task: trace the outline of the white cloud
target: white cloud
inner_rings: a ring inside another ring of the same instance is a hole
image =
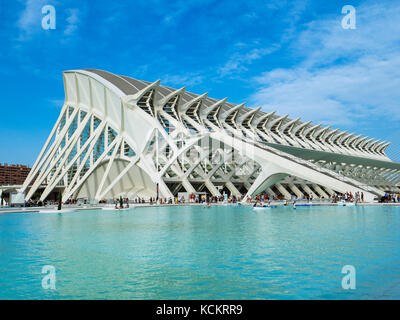
[[[77,9],[69,9],[68,12],[68,16],[66,20],[68,24],[64,32],[65,35],[70,35],[74,33],[78,27],[79,19],[79,10]]]
[[[400,46],[400,4],[387,3],[378,5],[374,4],[357,7],[357,30],[345,30],[341,28],[340,7],[337,15],[328,19],[311,22],[292,44],[293,56],[302,62],[291,68],[267,71],[254,79],[261,85],[250,99],[252,104],[262,106],[267,110],[276,109],[281,113],[288,113],[292,118],[300,116],[305,120],[311,120],[331,125],[358,126],[371,121],[376,117],[392,122],[400,120],[400,58],[398,54]]]
[[[176,25],[186,13],[195,8],[205,6],[214,0],[196,0],[188,1],[184,0],[170,1],[169,0],[167,6],[163,1],[157,0],[146,0],[151,3],[154,11],[163,16],[162,22],[166,25]]]
[[[280,49],[285,42],[292,38],[296,30],[296,25],[302,15],[306,9],[309,1],[307,0],[284,2],[280,0],[268,1],[264,6],[269,10],[281,10],[286,7],[287,13],[286,17],[281,22],[284,29],[284,34],[278,43],[274,43],[267,47],[260,48],[260,40],[256,39],[250,42],[251,43],[237,42],[234,46],[240,50],[233,54],[224,65],[217,70],[218,74],[223,77],[227,75],[238,74],[242,72],[248,71],[248,66],[252,64],[253,62],[273,53]],[[250,20],[257,19],[258,15],[254,11],[243,15],[243,18]],[[245,48],[249,51],[244,52]]]
[[[55,98],[56,99],[48,99],[47,101],[50,107],[53,108],[61,109],[62,105],[63,107],[64,101],[63,99],[59,99]]]
[[[194,73],[189,73],[191,74],[179,75],[170,75],[168,74],[162,77],[162,80],[165,85],[182,86],[193,86],[199,84],[203,81],[203,77],[201,75]]]
[[[25,7],[20,14],[19,18],[17,22],[17,26],[19,30],[19,34],[18,41],[23,41],[32,39],[37,33],[43,31],[41,24],[44,16],[42,13],[42,9],[45,5],[49,4],[49,0],[26,0]],[[80,17],[81,13],[80,10],[73,8],[67,9],[65,11],[67,15],[65,22],[62,23],[57,21],[57,28],[62,25],[66,25],[63,33],[66,36],[72,36],[77,29],[80,22]]]
[[[220,76],[225,76],[234,73],[238,73],[249,70],[247,68],[248,64],[249,65],[254,61],[259,59],[277,50],[279,46],[272,46],[269,48],[265,48],[261,49],[257,48],[253,49],[248,52],[244,53],[240,53],[238,52],[232,55],[229,60],[225,64],[225,65],[219,68],[218,72]],[[245,45],[241,43],[238,47],[244,47]]]
[[[42,7],[46,4],[47,0],[27,0],[24,9],[21,13],[19,18],[17,22],[17,26],[20,32],[18,40],[22,41],[29,37],[36,31],[41,29],[41,20],[43,16],[41,11]]]

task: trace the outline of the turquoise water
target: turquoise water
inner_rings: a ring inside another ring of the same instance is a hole
[[[233,206],[208,208],[183,206],[177,207],[138,208],[123,212],[107,211],[85,211],[70,213],[21,213],[0,215],[0,299],[400,299],[400,207],[300,207],[296,210],[284,207],[257,212],[247,207]],[[344,290],[341,285],[343,265],[353,265],[356,269],[356,290]],[[42,289],[42,268],[45,264],[56,267],[56,290]]]

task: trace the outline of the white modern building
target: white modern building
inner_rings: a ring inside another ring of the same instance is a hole
[[[82,198],[95,201],[120,197],[155,197],[158,189],[160,197],[169,198],[181,192],[204,192],[217,196],[226,193],[241,197],[254,196],[261,193],[288,198],[301,198],[305,194],[313,194],[314,198],[328,198],[335,192],[363,192],[366,200],[383,195],[385,191],[399,191],[397,185],[400,179],[400,164],[390,160],[384,152],[390,143],[321,125],[290,118],[286,115],[281,115],[230,103],[226,99],[218,100],[208,97],[206,93],[199,95],[188,92],[183,88],[177,90],[161,85],[159,81],[151,83],[92,69],[64,71],[65,103],[52,130],[21,190],[26,193],[27,201],[39,190],[41,194],[41,200],[45,200],[55,189],[63,191],[63,200]]]

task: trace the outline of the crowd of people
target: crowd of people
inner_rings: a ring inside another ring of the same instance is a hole
[[[136,198],[130,202],[137,204],[137,203],[164,204],[184,204],[185,202],[192,203],[236,203],[241,201],[242,199],[233,195],[226,198],[223,196],[211,196],[203,194],[190,194],[187,201],[185,197],[177,198],[179,197],[169,198],[162,198],[158,199],[150,197],[147,201],[143,198]],[[349,191],[344,193],[333,193],[330,199],[331,199],[332,203],[344,202],[357,203],[365,203],[364,192],[356,192],[354,193]],[[268,203],[272,201],[284,201],[285,199],[282,195],[278,196],[271,196],[267,194],[258,195],[253,198],[249,197],[246,198],[247,203]],[[384,197],[381,198],[379,202],[384,203],[400,203],[400,193],[386,193]],[[312,203],[313,200],[313,194],[309,193],[304,195],[302,199]],[[293,195],[291,200],[294,201],[300,200],[299,198]]]
[[[53,206],[58,205],[58,200],[51,200],[51,199],[43,201],[39,200],[31,200],[31,199],[26,202],[25,203],[25,207],[36,207],[49,206]],[[78,200],[74,199],[69,199],[62,203],[64,205],[74,205],[78,204]],[[84,204],[86,204],[88,200],[84,200]]]
[[[264,202],[268,203],[272,201],[283,201],[287,200],[283,195],[277,196],[278,195],[271,196],[267,194],[263,194],[265,195],[258,195],[253,198],[249,197],[246,198],[246,202],[251,203],[255,202],[256,203],[260,202],[260,203]],[[303,199],[308,200],[306,201],[311,202],[313,199],[313,194],[311,193],[309,194],[305,194],[303,197]],[[297,201],[298,199],[298,197],[294,195],[292,195],[291,201]]]
[[[120,197],[119,199],[115,199],[114,204],[115,202],[115,209],[120,209],[129,208],[129,198],[124,198]]]
[[[347,192],[343,193],[334,193],[331,198],[333,203],[342,202],[342,201],[354,203],[360,203],[364,202],[364,193],[362,192],[357,192],[353,194],[352,192]]]
[[[265,194],[263,195],[258,195],[254,197],[254,199],[250,197],[247,197],[246,202],[250,203],[255,202],[269,202],[272,200],[278,201],[280,200],[284,200],[284,197],[282,196],[277,196],[275,195],[270,197],[269,195]]]
[[[221,203],[225,202],[230,203],[238,203],[241,199],[233,195],[226,198],[226,200],[224,196],[211,196],[204,194],[195,194],[193,193],[189,195],[187,200],[184,196],[171,198],[161,198],[151,197],[146,200],[144,197],[137,197],[132,200],[126,200],[131,203],[138,204],[146,204],[146,203],[151,205],[156,204],[174,204],[197,203]]]
[[[385,193],[385,196],[382,197],[379,202],[382,203],[400,203],[400,193]]]
[[[212,196],[204,194],[198,194],[192,193],[188,195],[188,197],[161,198],[151,197],[146,199],[143,197],[137,197],[132,200],[128,198],[119,198],[114,200],[115,208],[129,208],[129,203],[134,204],[173,204],[198,203],[213,204],[224,203],[239,203],[242,199],[233,195],[229,196],[225,195],[221,196]],[[331,197],[332,203],[344,202],[357,203],[361,203],[365,202],[364,196],[364,192],[347,192],[343,193],[334,193]],[[282,196],[271,196],[267,194],[262,194],[253,198],[249,197],[246,198],[247,203],[269,203],[272,201],[283,201],[286,199]],[[58,200],[48,200],[44,201],[36,200],[28,200],[25,205],[27,207],[34,207],[58,205]],[[387,193],[378,201],[381,203],[400,203],[400,193]],[[313,198],[313,193],[303,195],[303,199],[312,202]],[[78,200],[68,200],[62,204],[69,205],[78,204]],[[293,195],[291,200],[294,201],[300,200],[295,196]],[[107,203],[106,199],[98,202],[101,203]],[[83,200],[83,204],[87,204],[87,200]]]

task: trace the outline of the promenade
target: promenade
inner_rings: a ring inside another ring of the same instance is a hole
[[[74,205],[63,205],[63,208],[59,212],[56,205],[37,207],[28,207],[16,208],[6,207],[0,208],[0,216],[9,213],[64,213],[91,210],[126,210],[138,208],[143,208],[166,207],[175,206],[179,207],[186,206],[196,206],[203,207],[208,205],[205,203],[189,203],[167,204],[158,204],[142,203],[140,204],[130,204],[130,208],[115,209],[114,205]],[[303,201],[297,201],[295,205],[300,206],[304,205],[313,206],[344,206],[340,203],[333,203],[325,201],[315,201],[311,202]],[[376,202],[372,203],[365,203],[359,203],[355,205],[351,203],[346,203],[346,206],[374,206],[378,207],[387,206],[400,206],[400,203],[380,203]],[[210,206],[241,206],[246,207],[253,206],[253,203],[239,204],[210,203]],[[269,204],[272,206],[284,206],[287,201],[273,201]],[[292,206],[294,202],[289,201],[286,206]]]

